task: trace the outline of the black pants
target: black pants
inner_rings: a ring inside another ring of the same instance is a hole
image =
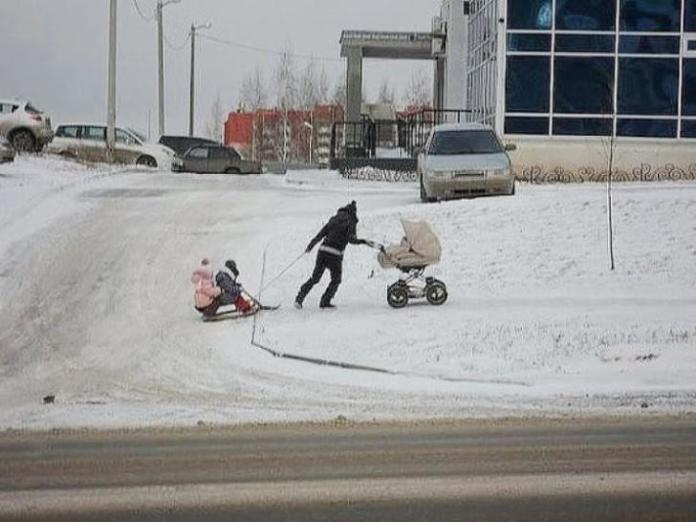
[[[320,305],[324,306],[330,304],[336,293],[342,280],[342,267],[343,257],[325,252],[320,250],[317,255],[315,267],[312,275],[309,280],[303,284],[296,298],[298,302],[302,303],[315,285],[319,283],[326,269],[330,270],[331,281],[321,299]]]

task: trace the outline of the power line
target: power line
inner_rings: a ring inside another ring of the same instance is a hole
[[[191,35],[190,32],[182,43],[178,45],[174,45],[168,38],[165,33],[163,36],[165,43],[169,49],[173,50],[174,51],[179,51],[183,50],[190,39]]]
[[[154,14],[149,17],[144,14],[140,7],[138,3],[138,0],[133,0],[133,4],[135,7],[139,15],[143,20],[147,22],[151,22],[154,18]]]
[[[252,46],[207,35],[199,35],[200,38],[232,47],[239,48],[251,51],[276,55],[281,56],[287,54],[295,58],[313,60],[327,62],[343,62],[343,60],[339,58],[326,57],[307,54],[281,51],[270,49]]]

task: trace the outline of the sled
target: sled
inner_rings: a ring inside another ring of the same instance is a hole
[[[279,306],[259,306],[252,311],[247,313],[243,313],[236,310],[237,309],[224,312],[221,312],[211,316],[203,316],[202,318],[203,322],[218,322],[228,320],[234,320],[252,317],[262,311],[273,311],[277,310],[281,307]]]

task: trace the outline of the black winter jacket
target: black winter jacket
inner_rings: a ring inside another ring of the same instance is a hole
[[[242,286],[238,283],[228,274],[222,271],[216,275],[216,282],[217,286],[221,288],[225,294],[229,295],[232,299],[236,299],[240,295],[242,291]]]
[[[358,219],[356,215],[345,209],[341,209],[319,232],[312,240],[309,245],[307,251],[313,249],[316,244],[323,239],[322,245],[332,248],[338,251],[343,252],[348,244],[364,244],[364,241],[356,238],[356,230]]]

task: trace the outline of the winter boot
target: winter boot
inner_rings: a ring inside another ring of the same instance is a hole
[[[329,302],[325,303],[321,303],[320,306],[321,309],[336,309],[336,306]]]
[[[296,299],[294,303],[294,307],[298,310],[302,310],[303,306],[303,302],[298,299]]]

